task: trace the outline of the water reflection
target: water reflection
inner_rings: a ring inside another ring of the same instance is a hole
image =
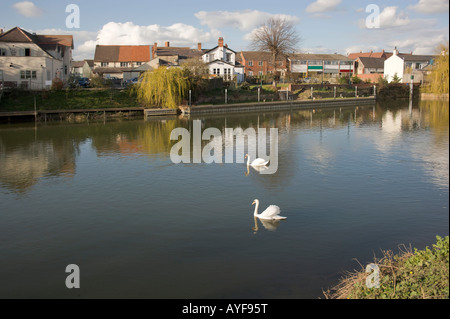
[[[281,223],[281,221],[279,220],[263,220],[256,217],[254,217],[254,222],[255,224],[253,228],[251,229],[253,230],[255,234],[259,231],[259,227],[258,220],[259,220],[265,229],[271,232],[275,232],[279,227]]]
[[[334,135],[345,133],[348,140],[356,128],[355,138],[366,143],[372,142],[380,154],[384,154],[383,160],[398,148],[402,139],[417,131],[429,133],[431,138],[428,150],[424,151],[419,147],[420,143],[411,143],[411,155],[423,163],[424,168],[436,184],[440,186],[448,185],[448,139],[449,125],[448,101],[423,101],[411,108],[407,102],[393,103],[367,107],[303,110],[288,112],[269,112],[256,115],[248,114],[215,115],[209,116],[169,118],[144,121],[130,121],[76,125],[43,125],[36,128],[25,125],[0,125],[0,185],[6,189],[19,193],[27,191],[41,179],[59,176],[72,177],[76,175],[77,161],[82,143],[88,143],[97,156],[144,157],[156,157],[165,162],[170,162],[170,149],[176,142],[170,140],[170,134],[176,127],[183,127],[192,132],[192,120],[201,120],[203,129],[212,127],[217,128],[225,135],[225,128],[240,128],[269,129],[275,127],[279,129],[279,168],[276,174],[262,178],[257,174],[251,174],[250,169],[244,174],[267,188],[287,186],[302,162],[307,161],[309,166],[324,174],[333,167],[342,146],[335,141]],[[229,147],[226,137],[222,148]],[[235,150],[235,154],[245,153],[245,150]],[[244,160],[235,158],[235,162],[239,163]],[[210,142],[202,141],[202,147]],[[371,129],[379,128],[377,134]],[[262,173],[258,169],[252,168],[257,173]],[[416,138],[428,138],[421,135]]]

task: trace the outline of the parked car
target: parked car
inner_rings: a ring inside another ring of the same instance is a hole
[[[78,81],[78,86],[81,87],[87,88],[90,87],[90,82],[89,78],[80,78]]]
[[[128,86],[129,85],[133,85],[138,83],[138,78],[136,77],[137,78],[130,79],[126,81],[126,85]]]

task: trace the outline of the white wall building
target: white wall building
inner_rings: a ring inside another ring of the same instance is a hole
[[[0,80],[5,88],[19,88],[37,90],[48,88],[51,86],[51,82],[57,78],[64,81],[70,77],[73,45],[73,37],[69,35],[41,35],[31,34],[17,26],[5,33],[0,32]]]
[[[207,63],[209,68],[210,76],[213,77],[221,77],[227,80],[232,80],[236,79],[238,83],[243,82],[245,77],[244,74],[244,66],[240,65],[236,60],[236,52],[228,48],[228,46],[224,45],[224,41],[222,37],[219,39],[218,46],[212,49],[205,52],[202,56],[203,62]]]
[[[415,83],[419,83],[423,82],[425,74],[429,66],[432,66],[436,57],[429,55],[406,55],[400,54],[396,47],[393,53],[393,55],[384,62],[384,75],[388,82],[391,83],[396,74],[399,79],[401,79],[401,83],[411,83],[411,79]]]

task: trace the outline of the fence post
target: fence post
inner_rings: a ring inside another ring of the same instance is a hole
[[[228,91],[229,90],[225,89],[225,104],[227,104],[227,97],[228,99],[227,95]]]
[[[311,100],[313,100],[313,97],[314,89],[315,88],[311,87]]]
[[[259,88],[258,86],[258,103],[260,103],[260,98],[261,94],[260,96],[261,90],[260,86]]]

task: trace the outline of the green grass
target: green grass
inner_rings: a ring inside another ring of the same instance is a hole
[[[437,242],[431,248],[427,247],[423,250],[412,249],[404,247],[399,254],[395,255],[390,251],[383,251],[383,258],[374,262],[379,267],[380,273],[380,288],[368,288],[366,284],[366,280],[370,274],[366,273],[364,268],[360,271],[349,273],[341,279],[338,285],[324,293],[327,298],[340,299],[449,299],[449,237],[442,238],[437,235]]]
[[[0,104],[0,111],[34,111],[34,98],[36,98],[36,106],[37,110],[62,110],[85,109],[115,108],[126,107],[140,107],[134,96],[130,96],[128,90],[111,90],[107,89],[99,90],[82,90],[69,90],[41,92],[14,91],[10,93],[5,94]]]

